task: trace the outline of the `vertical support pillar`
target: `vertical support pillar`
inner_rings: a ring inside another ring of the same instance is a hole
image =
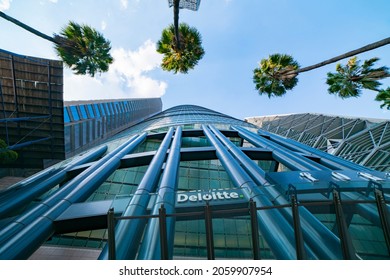
[[[16,117],[19,117],[19,109],[18,96],[17,91],[16,76],[14,62],[14,58],[12,54],[11,56],[11,68],[13,83],[14,98],[15,108]]]
[[[49,61],[48,63],[48,73],[47,77],[48,81],[48,85],[49,105],[50,124],[50,133],[51,139],[50,138],[51,151],[51,155],[53,159],[54,157],[54,149],[53,122],[53,105],[51,85],[51,66]]]
[[[353,259],[357,259],[356,255],[348,229],[345,219],[339,194],[336,190],[333,190],[333,201],[335,210],[337,227],[341,244],[343,256],[343,258],[349,260]]]
[[[115,234],[115,223],[114,212],[114,208],[110,208],[107,214],[108,235],[108,259],[111,260],[115,260],[116,258],[116,253]]]
[[[252,240],[253,260],[257,260],[261,259],[260,254],[259,238],[258,227],[257,215],[256,202],[251,199],[250,200],[249,205],[251,224],[251,232]]]
[[[166,210],[163,203],[159,209],[159,220],[160,238],[161,256],[161,260],[167,260],[169,259],[168,252],[167,230],[166,221]]]
[[[212,224],[212,219],[211,208],[208,203],[207,203],[205,207],[205,221],[206,233],[206,237],[207,255],[209,260],[213,260],[215,259],[214,248],[213,231]]]
[[[381,191],[377,189],[375,189],[375,194],[376,202],[380,219],[383,232],[389,255],[390,255],[390,228],[389,215],[388,215],[386,203],[383,195]]]
[[[16,75],[15,68],[14,57],[15,56],[11,55],[11,68],[13,84],[14,101],[15,107],[15,114],[17,118],[20,116],[19,111],[19,107],[18,94],[16,80]],[[20,122],[17,122],[17,134],[20,139],[21,137],[22,139],[23,135],[21,135],[21,127]],[[23,157],[23,153],[19,156]],[[9,147],[11,144],[12,143],[8,143]],[[22,157],[21,159],[23,160]]]
[[[244,197],[249,200],[251,197],[261,207],[268,206],[272,206],[273,204],[240,164],[211,131],[204,125],[202,125],[203,131],[205,135],[215,149],[218,158],[228,174],[235,187],[240,188],[243,192]],[[294,239],[294,232],[291,224],[284,218],[280,212],[275,209],[271,209],[263,212],[263,215],[257,215],[259,222],[259,228],[268,244],[273,247],[271,249],[278,259],[296,259]]]
[[[306,259],[306,255],[304,245],[304,241],[300,222],[300,218],[297,200],[295,195],[293,193],[291,196],[291,203],[293,219],[294,227],[294,232],[296,244],[296,249],[297,259],[300,260]]]
[[[3,115],[4,119],[8,119],[6,118],[8,117],[5,111],[4,97],[3,95],[1,79],[0,80],[0,90],[1,102],[3,109]],[[10,147],[9,138],[8,127],[8,123],[9,122],[5,121],[6,138],[5,140],[8,147],[9,145]]]
[[[132,198],[121,215],[125,217],[146,215],[151,193],[155,192],[155,191],[167,153],[167,152],[172,140],[172,136],[174,132],[174,128],[171,127],[168,131],[148,167]],[[116,228],[116,241],[118,245],[116,255],[117,259],[121,260],[128,259],[134,259],[137,253],[141,254],[143,250],[139,250],[139,245],[147,222],[152,223],[157,220],[152,218],[148,221],[145,219],[135,219],[130,222],[124,221],[119,221]],[[108,259],[108,252],[107,247],[104,247],[98,259]],[[155,239],[159,241],[158,225],[153,232],[157,235]],[[149,237],[144,236],[142,244],[150,242]],[[161,249],[159,245],[157,249]],[[162,255],[159,252],[159,257]]]

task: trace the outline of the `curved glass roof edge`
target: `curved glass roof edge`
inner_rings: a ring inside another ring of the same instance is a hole
[[[163,111],[143,120],[119,133],[99,143],[99,146],[105,144],[109,146],[109,151],[111,145],[115,145],[116,141],[120,142],[133,135],[143,132],[153,133],[158,131],[152,131],[158,129],[160,133],[172,126],[180,126],[191,125],[199,128],[203,124],[213,124],[216,128],[228,130],[232,124],[233,125],[243,126],[247,128],[258,129],[258,127],[245,121],[233,118],[197,105],[179,105]],[[178,114],[174,117],[163,115],[169,110],[174,110],[172,109],[178,110],[182,109],[182,114]],[[212,112],[212,114],[206,114],[203,112]],[[167,118],[167,122],[163,120]],[[197,117],[191,117],[193,116],[199,116]],[[204,116],[210,116],[205,118]]]

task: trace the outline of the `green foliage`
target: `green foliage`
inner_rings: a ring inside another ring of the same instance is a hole
[[[4,140],[0,139],[0,164],[8,164],[13,162],[17,160],[18,156],[18,154],[14,151],[8,149],[7,146],[7,145]]]
[[[387,67],[372,68],[379,58],[374,58],[367,60],[361,65],[359,60],[355,57],[352,57],[345,66],[337,63],[336,69],[336,73],[327,73],[327,83],[329,87],[327,91],[331,94],[335,94],[342,98],[356,97],[360,96],[362,89],[366,89],[376,91],[380,91],[381,84],[378,80],[388,77],[389,71]]]
[[[287,55],[283,54],[273,54],[268,57],[268,59],[262,59],[260,63],[258,68],[254,69],[253,81],[255,84],[256,90],[258,90],[259,94],[266,94],[270,97],[275,96],[281,96],[285,94],[287,90],[290,90],[294,88],[298,82],[296,70],[299,68],[299,64],[294,60],[292,56]]]
[[[384,103],[379,106],[382,108],[386,107],[386,109],[390,110],[390,87],[389,87],[385,90],[380,90],[376,97],[375,101],[381,101]]]
[[[182,22],[179,26],[180,49],[177,47],[177,43],[175,38],[174,25],[171,25],[167,28],[163,30],[161,38],[157,43],[157,52],[164,54],[161,66],[164,71],[173,71],[175,74],[179,72],[182,73],[188,73],[188,71],[196,66],[198,62],[205,54],[202,44],[201,36],[197,29],[189,26]]]
[[[89,26],[85,25],[80,25],[71,21],[66,27],[62,29],[60,36],[55,36],[55,43],[56,41],[55,49],[66,65],[72,69],[77,74],[88,74],[93,77],[96,73],[108,71],[109,65],[114,61],[110,54],[111,46],[109,41],[104,38],[102,34]]]

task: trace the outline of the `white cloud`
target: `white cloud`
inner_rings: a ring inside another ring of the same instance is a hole
[[[49,2],[56,3],[58,3],[58,0],[49,0]]]
[[[72,74],[70,71],[66,71],[64,77],[65,81],[64,96],[64,100],[79,100],[102,99],[133,98],[160,97],[165,94],[167,86],[166,82],[155,80],[148,76],[147,73],[159,67],[162,57],[155,51],[155,44],[150,39],[141,46],[136,51],[126,50],[122,48],[112,50],[112,55],[114,59],[114,63],[110,66],[110,70],[100,76],[98,75],[94,78]]]
[[[128,0],[120,0],[121,7],[124,9],[127,9],[128,5]]]
[[[106,29],[107,25],[106,21],[102,21],[101,24],[101,29],[104,30]]]
[[[0,11],[4,11],[9,9],[10,7],[10,3],[11,5],[12,0],[0,0]]]

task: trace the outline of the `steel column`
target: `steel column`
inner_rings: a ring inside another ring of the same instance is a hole
[[[320,259],[339,259],[343,257],[340,250],[340,242],[337,236],[324,225],[304,207],[300,207],[300,216],[302,220],[302,228],[306,242]],[[210,127],[211,129],[217,137],[237,159],[248,173],[259,186],[263,186],[261,189],[278,205],[283,205],[289,203],[286,198],[282,195],[265,180],[265,171],[260,168],[256,163],[247,156],[218,130],[211,126]],[[291,211],[286,208],[281,208],[280,212],[288,219],[291,225],[295,221]],[[323,244],[323,246],[319,246],[319,244]]]
[[[307,171],[320,170],[330,170],[328,168],[308,159],[303,156],[293,152],[285,148],[280,145],[266,139],[254,133],[242,128],[233,126],[235,127],[231,127],[238,132],[239,136],[256,146],[259,146],[271,150],[275,159],[282,163],[290,169],[293,170]]]
[[[383,195],[381,191],[377,189],[375,189],[375,193],[376,201],[377,206],[380,219],[383,232],[389,255],[390,255],[390,225],[389,216],[386,203]]]
[[[260,252],[259,239],[257,215],[256,202],[253,201],[253,199],[250,199],[249,206],[250,217],[251,223],[251,232],[252,242],[253,260],[257,260],[261,259]]]
[[[150,198],[150,194],[155,190],[167,152],[171,142],[174,128],[170,128],[148,167],[137,189],[123,213],[122,217],[135,216],[141,216],[146,214],[147,208]],[[144,219],[135,219],[133,220],[120,220],[116,227],[115,237],[117,246],[116,253],[117,260],[134,259],[137,253],[139,245],[144,229],[146,222]],[[100,254],[99,259],[108,259],[107,245]]]
[[[318,156],[321,158],[321,162],[326,166],[330,167],[332,169],[336,169],[342,170],[344,169],[361,171],[370,172],[371,170],[365,167],[360,165],[322,151],[311,147],[288,138],[284,138],[278,135],[273,134],[263,130],[259,130],[259,133],[266,136],[270,138],[270,140],[278,144],[291,149],[310,155]]]
[[[212,217],[211,208],[209,204],[207,203],[205,207],[205,222],[206,236],[206,240],[207,254],[208,260],[213,260],[215,259],[214,246],[213,229],[212,222]]]
[[[8,189],[6,193],[1,193],[0,202],[0,219],[10,215],[27,203],[38,197],[66,179],[69,170],[79,165],[95,160],[106,152],[108,146],[104,146],[84,154],[82,156],[76,157],[68,164],[63,168],[57,170],[49,169],[52,171],[44,177],[44,180],[40,180],[40,176],[37,180],[29,181],[28,183],[22,184],[15,188]]]
[[[296,257],[295,253],[294,234],[293,230],[290,224],[281,214],[277,209],[272,209],[263,212],[257,215],[260,229],[267,243],[271,245],[271,249],[278,259],[295,259]],[[273,205],[268,199],[264,193],[253,181],[250,177],[233,157],[211,132],[206,126],[202,126],[204,133],[208,139],[216,149],[217,157],[221,162],[232,181],[236,187],[242,189],[244,196],[249,200],[252,198],[260,207]]]
[[[297,200],[294,194],[291,197],[291,209],[293,217],[294,225],[294,232],[296,244],[296,249],[297,259],[300,260],[306,259],[306,255],[304,245],[304,241],[302,233],[300,221],[300,217]],[[320,246],[320,243],[316,245]]]
[[[22,216],[14,221],[0,232],[1,239],[0,254],[0,259],[23,259],[27,258],[48,238],[54,233],[54,228],[53,221],[69,207],[73,203],[79,202],[83,201],[90,196],[97,187],[120,166],[120,162],[121,158],[134,149],[146,138],[146,132],[139,136],[135,136],[127,141],[66,184],[58,191]]]
[[[336,221],[342,249],[344,259],[350,260],[353,259],[357,259],[355,250],[353,246],[352,242],[348,229],[342,207],[341,201],[339,195],[339,193],[335,190],[333,190],[333,200],[335,209]]]
[[[181,127],[177,127],[172,144],[170,148],[168,156],[160,184],[157,193],[157,198],[154,206],[151,212],[152,215],[158,215],[160,205],[164,205],[166,211],[170,214],[175,213],[175,199],[176,201],[175,193],[177,189],[178,174],[180,162],[180,152],[182,131]],[[144,240],[139,251],[138,259],[146,260],[151,259],[159,259],[163,252],[160,252],[160,240],[158,232],[159,227],[157,219],[151,219],[148,223],[144,236]],[[174,230],[175,226],[175,221],[173,217],[169,217],[166,222],[167,234],[167,246],[168,259],[172,259],[173,255]]]
[[[116,251],[115,232],[115,225],[114,208],[110,208],[107,214],[107,220],[108,238],[108,242],[109,260],[115,260],[116,258]]]
[[[162,260],[166,260],[169,258],[168,251],[167,231],[166,218],[166,210],[163,203],[159,209],[159,224],[160,238],[161,258]]]
[[[321,161],[324,165],[336,170],[352,170],[370,173],[373,171],[368,168],[327,153],[316,149],[295,141],[291,139],[287,139],[277,135],[272,134],[263,130],[259,130],[259,133],[265,135],[275,142],[281,145],[294,150],[311,155],[319,156],[321,159]],[[379,218],[376,209],[373,205],[368,205],[357,205],[357,210],[361,215],[369,220],[379,221]],[[352,200],[356,200],[359,199],[358,195],[351,193],[344,193],[344,195]],[[375,197],[369,194],[369,198],[375,199]]]

